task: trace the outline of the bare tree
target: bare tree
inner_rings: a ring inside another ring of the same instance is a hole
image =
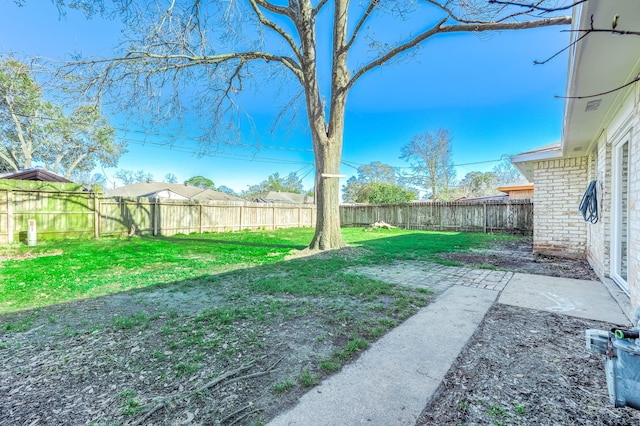
[[[455,171],[453,163],[450,132],[446,129],[439,129],[414,136],[411,142],[402,147],[401,157],[411,164],[413,171],[409,178],[415,185],[426,190],[432,200],[438,199],[448,192],[451,184],[455,178]]]
[[[121,181],[125,186],[130,185],[136,183],[147,182],[151,182],[154,180],[154,176],[150,173],[143,170],[139,170],[135,172],[131,170],[125,169],[120,169],[115,172],[115,177]]]
[[[515,166],[514,166],[509,157],[505,155],[502,161],[497,165],[493,167],[492,172],[496,175],[499,185],[506,185],[513,184],[519,182],[526,181],[526,179]]]
[[[187,81],[198,81],[198,87],[189,93],[198,96],[198,107],[210,113],[209,120],[219,132],[229,129],[221,121],[238,122],[239,94],[272,70],[286,70],[300,89],[292,94],[303,98],[315,156],[317,183],[315,190],[318,209],[316,232],[310,245],[311,249],[329,249],[345,246],[340,231],[339,209],[339,173],[342,150],[346,100],[348,93],[365,74],[395,59],[413,52],[428,40],[442,34],[525,29],[570,24],[570,17],[549,17],[533,16],[530,10],[489,3],[485,0],[377,0],[353,2],[349,0],[233,0],[202,2],[198,0],[142,0],[138,2],[114,0],[112,5],[128,25],[126,48],[122,53],[110,58],[79,61],[68,72],[93,70],[88,88],[103,91],[125,82],[116,93],[121,96],[123,88],[128,91],[134,103],[140,104],[143,96],[152,101],[173,90],[173,101],[155,110],[165,117],[180,113],[185,106],[181,98]],[[420,16],[418,28],[407,28],[407,32],[389,40],[377,39],[374,30],[384,16],[401,20]],[[81,7],[103,11],[105,2],[82,2]],[[368,51],[359,64],[349,55],[358,49]],[[323,57],[328,42],[331,53],[330,59]],[[323,74],[327,63],[330,69],[328,76]]]

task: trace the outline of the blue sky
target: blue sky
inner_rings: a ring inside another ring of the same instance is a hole
[[[532,61],[546,59],[567,45],[569,36],[561,26],[531,30],[496,33],[480,37],[470,34],[443,35],[431,40],[415,58],[380,68],[363,77],[349,94],[344,142],[342,173],[351,176],[358,165],[379,161],[398,167],[408,167],[407,163],[399,158],[401,149],[416,134],[441,127],[450,129],[453,136],[453,150],[458,178],[473,170],[487,171],[497,164],[494,160],[558,141],[561,136],[563,101],[553,97],[565,93],[567,58],[564,53],[545,65],[534,65]],[[278,112],[274,106],[272,88],[263,88],[259,93],[243,96],[259,131],[260,150],[253,149],[259,139],[247,133],[242,143],[251,147],[223,146],[212,154],[200,157],[192,153],[193,141],[188,138],[178,140],[172,149],[166,142],[174,139],[170,128],[157,130],[157,134],[139,134],[119,115],[110,116],[111,122],[129,142],[129,152],[120,159],[119,168],[134,170],[144,169],[160,180],[168,173],[173,173],[182,181],[194,175],[202,175],[240,192],[275,172],[285,175],[294,171],[303,176],[306,189],[313,185],[313,160],[310,137],[304,118],[293,124],[284,122],[275,134],[269,131]],[[95,18],[89,20],[73,10],[61,18],[51,2],[33,1],[19,8],[11,1],[5,0],[0,3],[0,53],[12,52],[22,56],[39,56],[62,59],[72,52],[86,55],[109,56],[121,36],[116,22]],[[95,171],[112,178],[116,169],[99,169]],[[384,22],[386,34],[392,34],[397,29]]]

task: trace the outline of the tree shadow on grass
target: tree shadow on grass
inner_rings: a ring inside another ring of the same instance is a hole
[[[294,244],[258,243],[226,240],[205,238],[196,238],[169,236],[161,236],[149,237],[145,236],[141,238],[154,240],[154,239],[172,242],[187,241],[199,243],[203,245],[217,244],[245,246],[250,247],[267,247],[280,248],[294,250],[300,250],[306,248],[307,246],[299,244]]]
[[[149,416],[149,420],[159,424],[176,424],[183,421],[186,413],[227,424],[247,414],[246,424],[264,423],[292,406],[311,386],[359,355],[368,345],[428,302],[430,295],[343,271],[358,259],[346,259],[344,250],[227,272],[201,275],[168,283],[157,283],[108,295],[54,305],[0,316],[0,359],[8,374],[0,378],[0,389],[10,397],[0,400],[0,409],[16,421],[43,412],[37,401],[47,401],[47,407],[65,407],[67,394],[76,394],[73,410],[44,411],[50,421],[57,424],[79,424],[89,420],[104,423],[129,423],[140,419],[162,401],[163,406]],[[240,369],[244,372],[229,376],[228,383],[208,386],[217,378]],[[99,413],[96,418],[80,418],[88,413]],[[39,384],[24,389],[25,382]],[[48,380],[54,370],[56,380]]]
[[[360,239],[351,242],[351,244],[367,249],[371,252],[370,260],[384,261],[403,260],[422,260],[429,261],[438,260],[438,253],[468,251],[474,248],[486,247],[497,242],[510,241],[518,237],[502,234],[467,233],[455,232],[416,232],[397,230],[377,230],[371,231],[377,237]]]

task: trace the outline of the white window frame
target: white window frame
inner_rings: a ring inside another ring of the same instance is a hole
[[[621,191],[622,185],[622,177],[620,172],[622,165],[622,150],[625,144],[627,144],[627,162],[631,162],[630,154],[631,152],[631,129],[625,129],[625,132],[613,142],[611,176],[612,180],[611,231],[610,260],[610,276],[623,291],[629,295],[629,287],[628,283],[629,273],[629,261],[627,261],[627,281],[619,273],[622,261],[621,245],[622,233],[622,197]],[[629,211],[627,212],[627,245],[629,241]],[[629,189],[629,182],[627,181],[627,198]],[[627,201],[627,209],[629,210],[630,206],[629,201]],[[627,180],[629,179],[629,173],[627,173]],[[627,247],[627,256],[629,255]]]

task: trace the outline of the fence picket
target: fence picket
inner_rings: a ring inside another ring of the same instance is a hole
[[[181,200],[155,200],[131,198],[112,198],[91,192],[6,188],[0,188],[0,244],[25,239],[28,219],[36,219],[40,239],[55,238],[83,238],[110,235],[127,235],[133,226],[138,234],[163,235],[167,236],[179,233],[231,231],[315,226],[317,210],[315,205],[266,204],[240,201],[196,202]],[[340,205],[341,225],[345,227],[366,226],[381,220],[398,227],[407,229],[469,232],[512,233],[531,235],[533,231],[533,203],[529,200],[513,200],[507,201],[479,203],[475,202],[413,203],[390,205]]]

